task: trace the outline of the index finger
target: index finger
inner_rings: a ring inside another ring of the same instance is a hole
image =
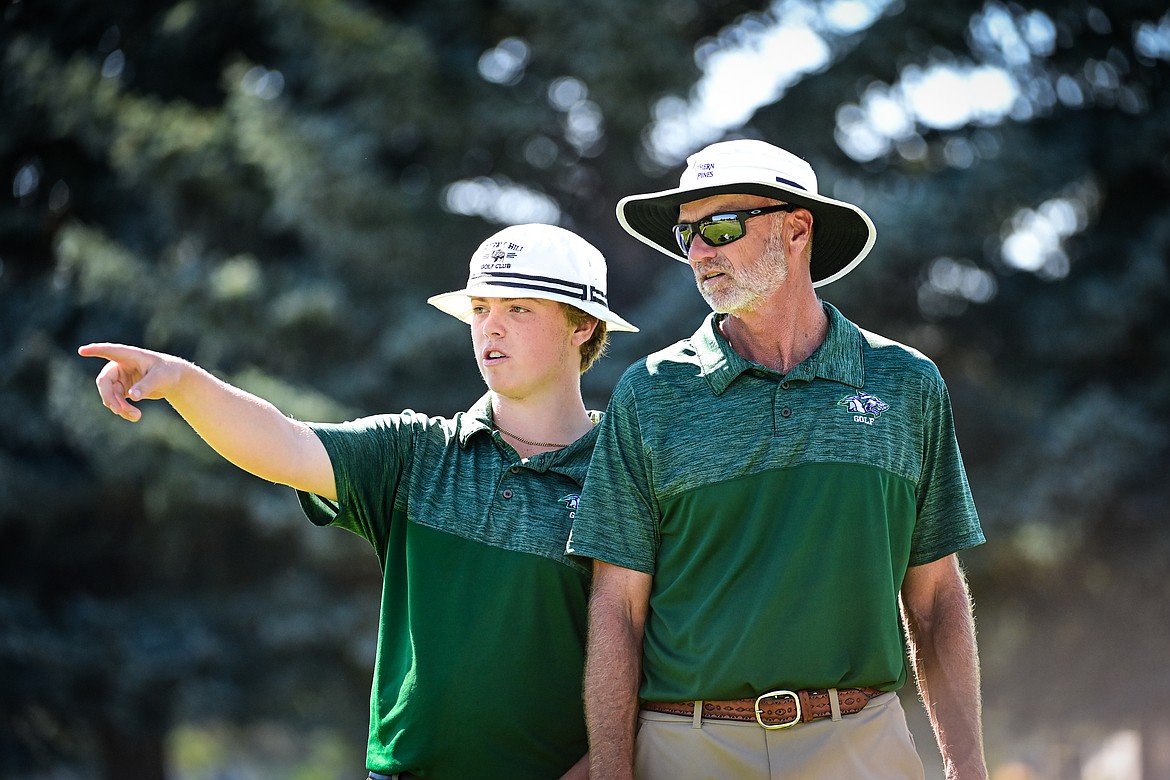
[[[85,344],[77,349],[79,356],[102,358],[115,361],[131,357],[141,352],[135,348],[120,344],[105,342]]]

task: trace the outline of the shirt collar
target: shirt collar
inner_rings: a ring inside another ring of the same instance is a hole
[[[834,381],[860,388],[864,385],[863,337],[859,329],[830,304],[822,300],[822,305],[829,319],[829,331],[825,340],[814,353],[783,377],[788,380],[809,381],[818,378]],[[703,372],[714,394],[721,395],[740,374],[753,369],[776,372],[746,359],[736,352],[719,330],[718,323],[724,315],[710,314],[690,340]]]
[[[588,463],[588,457],[579,458],[578,453],[582,451],[591,452],[598,434],[598,424],[603,416],[602,412],[594,410],[586,410],[594,424],[592,429],[568,447],[544,453],[539,453],[526,459],[528,466],[538,471],[555,471],[566,474],[579,483],[583,482],[585,469]],[[489,437],[493,435],[494,426],[490,392],[487,392],[467,410],[459,427],[458,439],[460,446],[466,449],[471,436],[483,431]]]
[[[468,409],[464,416],[463,422],[459,429],[458,437],[460,446],[467,448],[469,437],[481,431],[485,431],[490,435],[493,428],[493,419],[491,405],[491,393],[487,392]]]

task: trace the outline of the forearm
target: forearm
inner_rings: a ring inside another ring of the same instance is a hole
[[[591,603],[589,635],[584,691],[586,720],[590,739],[590,777],[620,780],[633,777],[633,758],[635,727],[638,708],[638,691],[641,675],[642,637],[641,626],[635,626],[625,608],[596,593]]]
[[[912,660],[918,685],[939,746],[948,780],[983,780],[987,775],[982,736],[980,678],[975,629],[969,594],[964,581],[960,575],[936,593],[932,609],[926,612],[906,610],[906,617]]]
[[[335,489],[327,455],[315,434],[304,424],[287,417],[271,403],[224,382],[194,364],[186,363],[182,368],[182,378],[166,397],[167,401],[214,450],[231,463],[261,478],[334,498]]]

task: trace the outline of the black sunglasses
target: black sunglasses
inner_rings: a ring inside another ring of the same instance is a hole
[[[707,245],[713,247],[721,246],[735,241],[746,235],[746,220],[753,217],[781,211],[790,212],[798,207],[791,204],[783,204],[774,206],[756,208],[745,210],[714,213],[695,222],[676,224],[673,228],[673,233],[683,254],[687,254],[696,235],[700,236]]]

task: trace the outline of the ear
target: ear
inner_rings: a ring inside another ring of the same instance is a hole
[[[801,256],[807,245],[811,243],[812,238],[813,214],[806,209],[800,208],[792,211],[787,222],[789,229],[789,239],[797,257]]]
[[[571,337],[571,340],[574,346],[579,346],[589,341],[597,327],[599,320],[593,317],[589,317],[586,321],[574,327]]]

